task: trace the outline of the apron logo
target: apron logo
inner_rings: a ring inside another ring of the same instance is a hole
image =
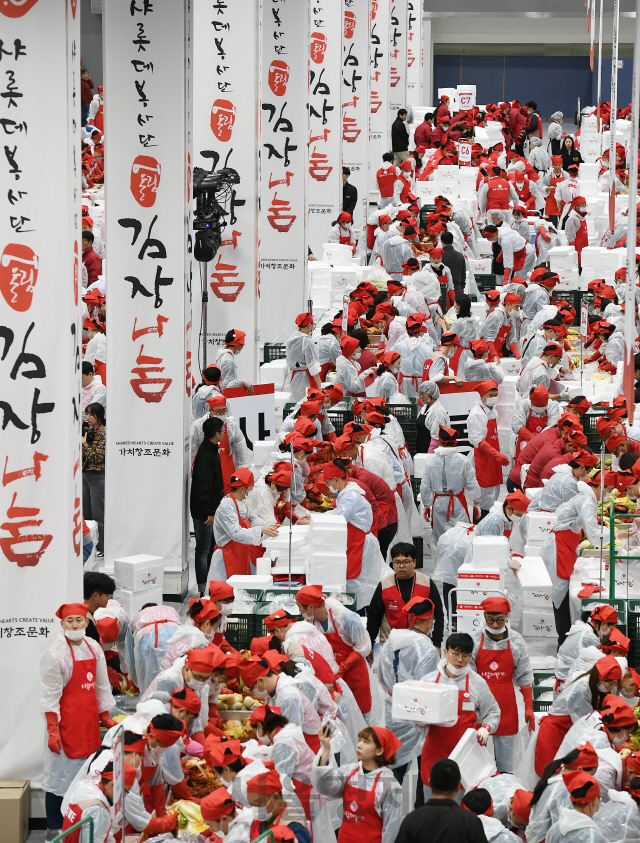
[[[497,662],[494,661],[490,663],[490,667],[492,671],[496,671],[498,669],[498,665],[499,666]]]
[[[90,682],[93,680],[93,675],[89,670],[86,675],[87,680]]]

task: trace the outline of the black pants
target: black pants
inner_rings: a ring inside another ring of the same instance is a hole
[[[397,532],[397,522],[386,525],[383,529],[378,532],[378,541],[383,558],[386,559],[388,549]]]
[[[547,215],[547,219],[557,228],[559,219],[559,215]]]
[[[558,644],[559,648],[563,644],[572,625],[570,610],[569,593],[567,590],[567,593],[559,608],[553,607],[558,638]]]
[[[416,809],[424,805],[424,788],[421,777],[421,755],[418,755],[417,762],[418,766],[416,792],[416,797],[414,807]],[[399,784],[402,785],[405,776],[410,763],[410,761],[393,769],[392,771]]]
[[[448,596],[451,591],[456,588],[456,586],[448,583],[443,582],[443,589],[442,600],[444,608],[448,613]],[[456,613],[457,605],[456,595],[454,593],[452,596],[452,613],[455,614]]]
[[[62,829],[63,819],[61,812],[63,797],[58,796],[50,792],[45,792],[45,808],[47,819],[47,828],[58,830]]]
[[[507,477],[506,484],[505,483],[508,493],[511,493],[510,494],[517,490],[521,490],[521,486],[513,482],[510,478],[511,477]]]
[[[490,510],[486,510],[482,509],[480,511],[480,520],[484,519],[488,514],[489,514]]]

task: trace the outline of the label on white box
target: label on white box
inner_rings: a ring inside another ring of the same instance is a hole
[[[522,632],[523,636],[538,637],[553,637],[555,634],[555,623],[553,613],[547,612],[536,612],[532,610],[523,610],[522,619]]]

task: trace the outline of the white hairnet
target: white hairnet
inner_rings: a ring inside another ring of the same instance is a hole
[[[542,142],[541,138],[539,137],[530,137],[529,140],[530,146],[540,146]]]
[[[563,112],[559,111],[555,111],[551,116],[551,120],[556,121],[559,119],[563,118]]]
[[[505,217],[505,213],[499,210],[491,210],[491,216],[503,221],[504,221]]]
[[[440,391],[436,383],[432,381],[425,381],[420,384],[419,391],[425,393],[434,398],[437,399],[440,397]]]
[[[526,170],[526,166],[523,161],[518,161],[514,166],[514,170],[517,171],[524,171]]]

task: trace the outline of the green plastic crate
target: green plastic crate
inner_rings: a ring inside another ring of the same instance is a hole
[[[267,363],[277,359],[282,359],[286,357],[286,345],[283,343],[265,343],[263,354],[263,362]]]
[[[630,647],[628,657],[628,662],[630,666],[636,669],[640,668],[640,600],[628,600],[627,629],[627,635],[630,639]]]
[[[410,404],[386,404],[388,411],[395,416],[403,431],[407,447],[412,456],[416,454],[417,440],[417,431],[416,424],[418,409],[416,398],[410,398]]]
[[[342,435],[344,427],[347,423],[354,420],[354,415],[352,407],[354,399],[348,397],[339,403],[347,406],[340,407],[334,406],[326,411],[327,418],[331,421],[338,437]]]
[[[483,293],[492,290],[496,289],[496,276],[492,273],[487,274],[475,274],[475,279],[479,292]]]
[[[581,303],[583,298],[587,298],[590,304],[593,299],[592,294],[587,292],[573,290],[575,291],[557,291],[554,295],[551,304],[555,304],[556,301],[564,300],[568,302],[570,306],[573,306],[576,312],[573,323],[574,326],[580,326],[580,317]]]
[[[617,628],[625,635],[627,635],[627,603],[633,602],[623,598],[601,599],[596,595],[594,595],[590,598],[581,598],[581,611],[585,611],[591,606],[598,604],[606,604],[614,607],[618,614],[618,619]],[[609,572],[602,573],[608,582]]]
[[[581,417],[582,424],[585,435],[587,439],[587,444],[595,453],[600,451],[603,440],[596,429],[596,425],[599,419],[607,413],[608,407],[602,408],[592,408],[588,412]]]
[[[540,687],[538,688],[534,687],[532,691],[534,712],[541,712],[548,711],[553,703],[553,688]],[[542,696],[547,693],[551,694],[550,699],[541,699]]]
[[[225,638],[231,646],[238,650],[245,649],[250,649],[252,639],[264,635],[261,615],[252,614],[233,614],[228,617],[225,633]],[[261,602],[257,602],[256,609],[263,605]]]

